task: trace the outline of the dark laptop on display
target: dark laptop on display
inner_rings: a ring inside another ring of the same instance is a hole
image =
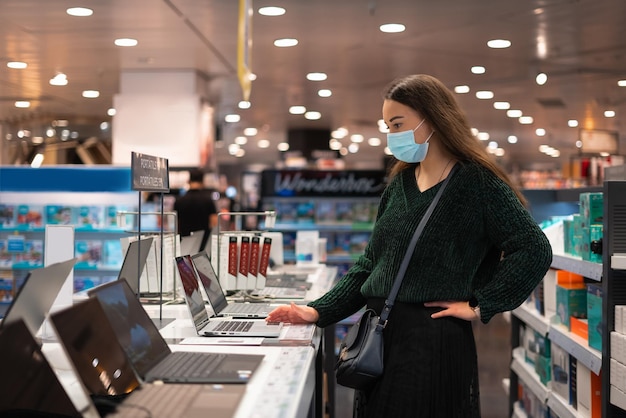
[[[209,336],[220,336],[227,335],[231,336],[264,337],[270,337],[275,338],[279,337],[282,328],[282,324],[268,324],[263,320],[255,319],[249,320],[237,319],[215,318],[209,322],[209,316],[203,299],[200,290],[197,276],[191,256],[183,256],[181,257],[176,257],[176,262],[183,286],[186,302],[193,320],[198,335]]]
[[[25,322],[21,319],[16,319],[4,325],[0,333],[0,370],[2,370],[2,379],[0,379],[0,416],[13,417],[35,417],[56,416],[79,417],[98,417],[98,413],[82,387],[78,384],[71,386],[73,396],[70,397],[41,350],[39,344],[30,332]]]
[[[263,359],[263,355],[248,355],[187,352],[172,352],[154,324],[129,287],[126,281],[120,280],[105,284],[91,290],[89,295],[98,299],[117,337],[118,342],[124,349],[138,375],[146,382],[159,381],[178,383],[246,383]]]
[[[268,303],[252,303],[228,302],[214,270],[207,253],[201,252],[191,256],[192,263],[197,273],[198,278],[203,287],[215,314],[218,317],[255,318],[266,318],[269,312],[276,307]]]
[[[98,299],[90,298],[69,308],[51,315],[51,319],[61,342],[68,353],[83,383],[92,396],[101,413],[106,413],[107,417],[123,417],[145,414],[147,410],[152,418],[179,416],[191,417],[196,416],[224,418],[233,416],[245,391],[245,385],[237,384],[175,384],[169,385],[141,383],[117,337]],[[225,381],[232,380],[227,374]]]

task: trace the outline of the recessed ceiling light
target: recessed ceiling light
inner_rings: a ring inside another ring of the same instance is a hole
[[[260,148],[268,148],[270,145],[270,141],[266,139],[262,139],[257,142],[257,146]]]
[[[390,23],[388,24],[384,24],[379,27],[380,31],[386,33],[399,33],[405,31],[406,27],[402,24],[394,23]]]
[[[489,133],[485,132],[478,132],[476,136],[479,140],[484,141],[491,139]]]
[[[93,10],[88,8],[80,7],[75,7],[71,8],[68,8],[66,11],[67,14],[72,16],[81,17],[85,17],[90,16],[93,14]]]
[[[616,112],[612,110],[607,110],[604,112],[604,116],[607,118],[611,118],[616,116]]]
[[[304,106],[291,106],[289,109],[289,113],[294,115],[303,114],[306,112],[306,107]]]
[[[309,81],[323,81],[327,79],[327,74],[320,72],[313,72],[307,74],[306,77]]]
[[[250,128],[245,128],[243,131],[244,135],[249,136],[253,136],[257,135],[258,131],[258,129],[253,127],[248,127]]]
[[[340,149],[341,149],[342,145],[340,141],[339,140],[335,138],[331,138],[329,141],[329,148],[336,151]]]
[[[248,76],[249,80],[252,81],[256,80],[257,79],[257,75],[254,73],[250,73]]]
[[[360,143],[364,141],[364,136],[360,134],[354,134],[350,136],[350,138],[351,142],[356,143]]]
[[[321,89],[318,91],[318,95],[321,97],[329,97],[332,95],[332,91],[328,89]]]
[[[286,142],[282,142],[277,145],[277,149],[282,152],[288,151],[290,147],[288,143]]]
[[[539,85],[543,85],[547,82],[548,78],[547,74],[543,73],[539,73],[536,77],[536,83]]]
[[[24,62],[16,61],[11,61],[6,64],[8,68],[17,69],[23,69],[27,68],[28,64]]]
[[[113,108],[109,108],[107,111],[107,115],[110,116],[114,116],[116,114],[116,110]]]
[[[537,136],[545,136],[546,134],[546,133],[545,129],[541,128],[537,128],[535,132]]]
[[[251,107],[251,103],[248,101],[241,101],[238,103],[238,107],[241,109],[249,109]]]
[[[345,138],[348,134],[349,133],[348,129],[344,127],[341,127],[331,132],[332,137],[340,139]]]
[[[618,86],[622,87],[626,87],[626,79],[624,80],[619,80],[617,84],[618,84]]]
[[[376,147],[381,145],[382,143],[381,139],[377,137],[372,137],[368,139],[368,144],[371,146]]]
[[[239,136],[234,139],[234,143],[241,146],[247,144],[248,140],[249,139],[245,136]]]
[[[135,46],[139,43],[136,39],[130,38],[119,38],[114,41],[115,46],[126,47],[131,47]]]
[[[29,101],[16,101],[14,105],[15,105],[16,108],[29,108],[30,106],[31,105]]]
[[[507,48],[511,46],[511,41],[503,39],[496,39],[492,40],[489,40],[487,43],[488,47],[491,48],[498,49]]]
[[[510,108],[510,104],[511,103],[502,101],[503,102],[496,101],[498,102],[494,102],[494,108],[500,110],[506,110]]]
[[[494,150],[498,148],[498,143],[495,141],[490,141],[488,144],[488,148],[493,149],[494,149]]]
[[[53,78],[49,80],[49,84],[51,85],[58,86],[64,86],[68,84],[67,76],[65,74],[61,73],[57,73]]]
[[[474,74],[483,74],[486,72],[486,68],[482,66],[475,66],[471,67],[471,72]]]
[[[455,86],[454,91],[459,94],[465,94],[470,92],[470,87],[466,85],[458,85],[460,86]]]
[[[476,93],[476,97],[479,99],[491,99],[494,97],[494,93],[491,91],[477,91]]]
[[[284,15],[286,11],[284,8],[280,7],[270,6],[266,6],[268,7],[262,7],[258,9],[258,13],[261,15],[266,16],[279,16]]]
[[[225,116],[224,121],[230,123],[235,123],[240,121],[240,115],[236,114],[229,114]]]
[[[507,138],[507,141],[512,144],[514,144],[518,142],[518,140],[517,136],[513,135],[509,135]]]
[[[95,98],[99,97],[100,93],[99,91],[95,90],[86,90],[82,92],[82,96],[85,98]]]
[[[311,120],[317,120],[321,119],[321,113],[316,111],[307,111],[304,115],[306,119]]]
[[[289,38],[284,38],[282,39],[278,39],[274,41],[274,46],[279,47],[290,47],[295,46],[299,43],[297,39]]]
[[[518,119],[520,124],[532,124],[534,120],[531,116],[522,116]]]
[[[568,126],[573,128],[578,127],[579,123],[577,120],[571,119],[572,120],[568,120],[567,125],[568,123]]]
[[[521,110],[513,109],[509,109],[511,110],[507,110],[507,116],[511,118],[518,118],[522,116],[523,114]]]

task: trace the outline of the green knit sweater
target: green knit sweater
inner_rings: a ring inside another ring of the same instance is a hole
[[[543,232],[509,187],[489,170],[478,164],[466,162],[461,164],[449,182],[437,206],[418,241],[397,298],[398,302],[419,303],[444,300],[469,300],[473,295],[479,302],[482,322],[486,323],[497,313],[514,309],[524,301],[543,278],[552,261],[551,247]],[[308,304],[319,312],[318,326],[325,327],[355,313],[366,304],[367,298],[387,298],[409,242],[417,226],[442,183],[422,192],[417,188],[413,165],[395,177],[387,187],[381,198],[376,223],[364,253],[329,292]]]

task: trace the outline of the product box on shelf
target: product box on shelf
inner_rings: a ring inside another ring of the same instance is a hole
[[[535,309],[540,315],[545,315],[544,294],[544,282],[542,281],[537,285],[533,291],[529,296],[529,301]]]
[[[581,362],[577,362],[577,411],[582,417],[589,418],[601,418],[602,411],[601,380],[601,375],[597,375],[594,373]]]
[[[45,209],[46,211],[46,223],[56,225],[71,225],[74,221],[72,211],[73,213],[73,208],[69,206],[63,205],[47,205]]]
[[[14,227],[16,223],[16,209],[15,205],[0,204],[0,227]]]
[[[584,284],[580,284],[565,285],[556,285],[557,316],[558,320],[569,329],[571,330],[570,317],[583,318],[587,318],[587,291]]]
[[[570,394],[570,357],[569,353],[559,346],[555,344],[552,344],[551,351],[552,376],[551,385],[552,391],[558,394],[566,403],[571,403]]]
[[[552,318],[556,313],[556,280],[557,270],[550,268],[546,273],[543,279],[543,298],[544,314],[546,318]]]
[[[17,208],[17,213],[16,220],[17,226],[30,227],[40,227],[44,225],[44,207],[40,205],[30,205],[20,204]]]
[[[581,193],[579,198],[581,221],[581,227],[585,228],[594,225],[602,224],[603,222],[604,204],[602,192],[588,192],[586,193]]]
[[[536,366],[537,366],[538,358],[541,357],[549,359],[551,354],[551,341],[545,336],[539,333],[530,327],[526,327],[524,331],[523,340],[523,346],[525,350],[525,358],[527,362]]]
[[[336,201],[335,211],[336,217],[337,222],[342,223],[353,223],[353,203],[346,201]]]
[[[329,200],[327,201],[322,200],[317,202],[315,208],[315,222],[319,224],[331,224],[336,221],[335,208],[335,202]]]
[[[586,341],[588,341],[588,320],[571,316],[570,319],[570,332],[582,338]]]
[[[95,269],[102,262],[103,244],[103,240],[76,240],[75,245],[75,255],[78,259],[78,260],[75,266],[78,269]]]
[[[588,336],[589,346],[598,350],[602,351],[602,331],[604,327],[604,323],[602,319],[602,306],[603,292],[600,284],[591,283],[587,285],[587,306],[588,328]]]
[[[582,227],[582,239],[581,256],[583,260],[600,263],[602,262],[602,254],[597,254],[591,251],[591,242],[600,240],[603,236],[603,225],[591,225],[588,227]]]
[[[296,207],[296,222],[299,224],[315,224],[315,206],[314,202],[310,201],[304,201],[298,203]]]
[[[105,224],[104,219],[104,208],[101,206],[80,206],[73,209],[76,215],[74,222],[77,228],[100,228]]]
[[[621,363],[626,365],[626,335],[620,333],[613,330],[610,334],[610,338],[611,358]]]
[[[23,268],[28,267],[39,267],[43,266],[43,240],[23,240],[23,250],[15,252],[13,255],[13,267],[19,267]]]

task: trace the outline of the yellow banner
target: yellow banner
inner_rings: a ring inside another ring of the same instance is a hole
[[[238,76],[243,94],[243,100],[249,101],[251,86],[251,57],[252,37],[251,30],[253,9],[252,8],[252,0],[239,0],[238,42]]]

